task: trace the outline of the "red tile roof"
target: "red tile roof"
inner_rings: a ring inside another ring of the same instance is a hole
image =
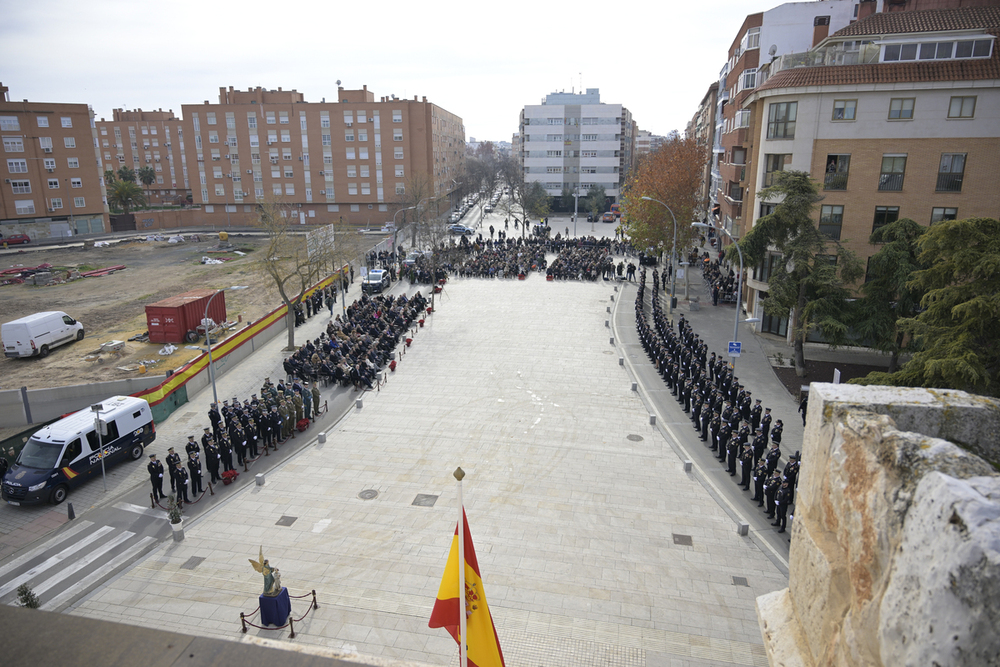
[[[832,37],[867,36],[893,34],[903,34],[940,31],[1000,28],[1000,7],[970,7],[954,9],[885,12],[877,13],[837,31]]]

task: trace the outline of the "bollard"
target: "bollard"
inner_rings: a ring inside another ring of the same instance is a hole
[[[322,444],[326,443],[327,437],[325,432],[321,432],[318,436],[318,443]]]
[[[610,328],[610,325],[609,320],[605,320],[605,324],[606,328]]]
[[[624,357],[619,357],[618,361],[620,366],[624,366]]]
[[[689,473],[692,472],[693,466],[693,462],[690,460],[686,460],[683,462],[684,470],[684,471]]]
[[[615,338],[613,337],[611,337],[609,341],[609,344],[614,345],[615,343]]]
[[[638,383],[636,382],[632,382],[631,385],[631,391],[635,392],[636,391],[638,390]]]
[[[72,503],[68,503],[67,506],[68,516],[68,520],[73,520],[76,518],[74,509]]]
[[[649,421],[650,425],[655,425],[656,423],[656,416],[650,413],[649,417]]]
[[[610,300],[613,302],[615,300],[614,295],[611,295]]]
[[[614,287],[614,292],[618,292],[619,291],[619,287],[620,286],[616,285]]]
[[[255,475],[255,481],[257,486],[264,486],[265,484],[265,476],[263,473],[259,473]]]
[[[358,409],[362,409],[363,407],[363,399],[360,398],[356,400],[356,408]]]
[[[608,306],[606,311],[607,313],[611,313],[611,308],[612,307]]]
[[[739,522],[737,525],[737,532],[739,536],[748,536],[749,530],[749,523],[745,522]]]

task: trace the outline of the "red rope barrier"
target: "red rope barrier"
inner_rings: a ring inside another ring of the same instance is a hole
[[[288,595],[292,599],[300,599],[308,597],[312,597],[312,601],[303,615],[299,618],[289,615],[288,620],[284,625],[273,627],[260,626],[249,621],[248,619],[252,618],[258,614],[260,610],[260,605],[248,615],[240,611],[241,632],[246,634],[248,625],[261,630],[279,630],[290,627],[291,631],[289,638],[295,638],[293,623],[300,622],[306,618],[312,610],[318,609],[315,590],[310,591],[312,592],[302,595],[294,596]]]

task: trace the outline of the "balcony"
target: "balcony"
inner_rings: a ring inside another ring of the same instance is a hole
[[[826,173],[824,180],[824,190],[846,190],[848,181],[848,173]]]
[[[963,178],[963,174],[945,173],[938,173],[936,191],[953,192],[961,192]]]
[[[904,174],[889,173],[889,174],[884,173],[880,175],[878,190],[881,191],[901,191],[903,184]]]

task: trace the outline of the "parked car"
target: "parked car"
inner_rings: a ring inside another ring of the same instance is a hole
[[[51,348],[76,340],[82,340],[85,336],[83,325],[62,311],[46,311],[27,316],[11,322],[3,323],[0,331],[5,357],[28,357],[33,356],[46,357]]]
[[[453,234],[468,235],[476,234],[474,230],[464,225],[456,224],[449,227],[449,232]]]
[[[362,283],[362,291],[371,294],[380,293],[391,286],[391,279],[388,271],[377,269],[375,270],[370,270]]]
[[[2,242],[3,242],[9,245],[20,244],[28,244],[31,240],[29,236],[25,234],[13,234],[2,238]]]
[[[602,215],[602,222],[607,223],[611,223],[615,222],[615,217],[614,213],[607,212]]]

